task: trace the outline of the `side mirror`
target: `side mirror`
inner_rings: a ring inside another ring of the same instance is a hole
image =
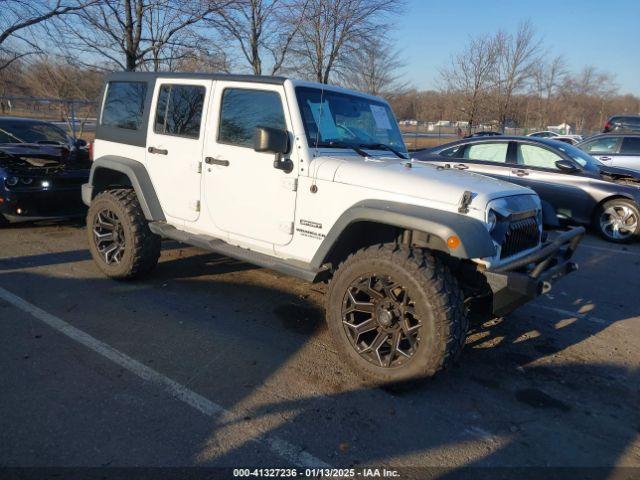
[[[75,143],[76,147],[79,148],[83,148],[87,146],[87,142],[83,139],[77,139]]]
[[[276,157],[273,163],[273,167],[287,173],[293,171],[294,165],[291,159],[282,159],[283,154],[289,153],[290,148],[288,131],[269,127],[265,127],[257,126],[254,132],[254,150],[258,152],[263,152],[274,153]]]
[[[558,169],[565,172],[569,173],[573,173],[578,171],[579,169],[574,163],[568,160],[558,160],[555,164]]]
[[[287,131],[269,127],[265,127],[257,126],[254,131],[254,136],[253,140],[254,150],[258,152],[265,152],[278,154],[282,155],[288,153],[289,149],[289,136]]]

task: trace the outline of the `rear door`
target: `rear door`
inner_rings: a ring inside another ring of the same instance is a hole
[[[619,154],[614,157],[613,164],[616,167],[640,170],[640,136],[628,136],[622,138],[622,141]]]
[[[500,179],[509,181],[510,175],[510,171],[513,166],[508,163],[508,157],[509,141],[493,141],[485,142],[469,143],[455,146],[440,153],[447,160],[441,160],[436,163],[443,164],[449,164],[452,168],[479,173],[495,177]]]
[[[542,200],[552,205],[561,218],[573,219],[581,223],[587,222],[594,206],[594,202],[582,186],[586,180],[577,173],[568,173],[560,170],[556,165],[557,160],[568,160],[557,152],[543,146],[519,142],[514,142],[516,151],[517,167],[513,169],[512,182],[531,188],[540,196]]]
[[[201,164],[203,155],[204,129],[201,124],[206,115],[207,106],[212,86],[212,80],[178,79],[157,80],[152,105],[147,140],[146,164],[164,212],[171,217],[192,222],[199,218],[201,186]]]

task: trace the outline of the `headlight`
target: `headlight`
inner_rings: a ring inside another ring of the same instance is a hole
[[[17,177],[11,176],[13,177],[7,177],[5,181],[6,185],[11,186],[16,186],[19,180]]]
[[[487,216],[487,227],[489,232],[493,231],[497,224],[497,217],[496,213],[492,210],[489,210],[489,212]]]
[[[25,185],[31,185],[33,183],[33,179],[31,178],[21,178],[20,181]]]

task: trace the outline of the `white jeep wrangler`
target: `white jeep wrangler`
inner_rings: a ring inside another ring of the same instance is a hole
[[[494,314],[503,315],[550,288],[550,282],[576,268],[570,259],[584,232],[581,227],[562,234],[552,242],[543,242],[541,201],[531,190],[475,174],[411,162],[390,106],[379,98],[334,87],[282,78],[204,74],[118,73],[107,77],[99,116],[90,181],[83,188],[83,200],[88,206],[88,240],[93,258],[107,276],[124,280],[148,273],[158,261],[163,236],[312,281],[329,281],[325,307],[328,325],[345,359],[373,382],[390,383],[432,375],[451,364],[464,346],[469,308],[487,298]]]

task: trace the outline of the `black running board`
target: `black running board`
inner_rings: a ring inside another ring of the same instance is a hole
[[[247,249],[232,245],[220,239],[204,235],[194,234],[180,230],[163,222],[150,222],[149,227],[151,231],[159,236],[194,246],[266,268],[299,278],[311,282],[315,282],[322,271],[314,268],[309,264],[295,260],[283,260]]]

